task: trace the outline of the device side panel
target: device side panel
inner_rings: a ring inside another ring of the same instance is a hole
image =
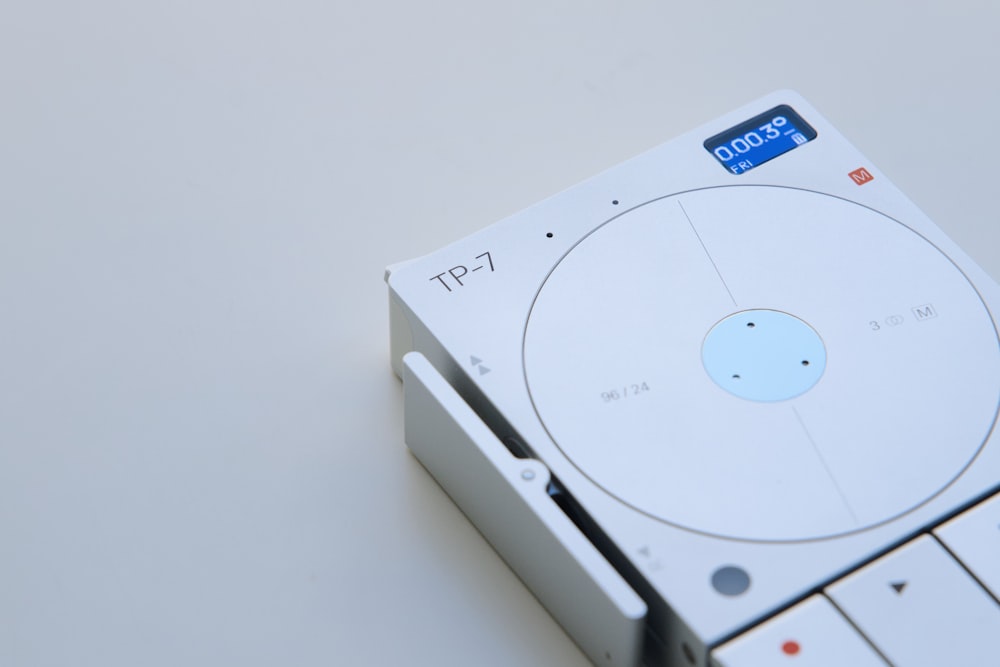
[[[408,352],[414,349],[412,329],[403,308],[390,289],[388,298],[390,329],[390,360],[393,371],[401,380],[403,376],[403,369],[402,358]]]
[[[515,458],[421,353],[411,352],[403,360],[405,435],[407,445],[503,558],[597,666],[637,667],[641,660],[646,604],[548,496],[549,470],[538,460]]]

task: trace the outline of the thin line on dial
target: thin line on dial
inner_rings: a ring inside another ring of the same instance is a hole
[[[739,306],[734,296],[720,270],[707,248],[704,242],[687,212],[682,203],[678,199],[677,203],[688,222],[699,243],[713,267],[716,273],[732,301],[734,308]]]

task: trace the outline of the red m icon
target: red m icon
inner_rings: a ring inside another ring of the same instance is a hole
[[[860,168],[849,173],[850,176],[857,185],[862,185],[870,181],[874,178],[865,168]]]

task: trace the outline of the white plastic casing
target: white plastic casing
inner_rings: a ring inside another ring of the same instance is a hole
[[[455,392],[437,403],[461,402],[497,442],[512,437],[542,479],[552,475],[577,516],[552,532],[561,539],[579,527],[647,605],[646,662],[708,665],[708,651],[995,490],[1000,480],[1000,447],[994,434],[1000,397],[1000,352],[995,315],[1000,309],[999,287],[800,96],[780,90],[432,254],[389,268],[393,368],[403,377],[403,355],[417,350],[422,375],[439,377],[416,394]],[[741,175],[730,173],[702,146],[705,139],[781,104],[789,105],[818,132],[816,138]],[[429,410],[426,419],[407,406],[407,442],[462,507],[486,468],[455,467],[410,438],[414,419],[425,441],[450,430],[458,418],[447,410]],[[537,578],[564,568],[566,553],[528,573],[518,562],[516,539],[495,540],[488,525],[505,504],[489,503],[469,515],[537,594]],[[584,638],[538,593],[581,646],[595,638]],[[584,647],[597,665],[602,651]],[[619,635],[594,645],[621,643]]]

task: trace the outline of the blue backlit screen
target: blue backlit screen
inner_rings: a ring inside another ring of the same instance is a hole
[[[817,137],[817,132],[788,105],[780,105],[768,111],[735,126],[706,140],[703,146],[732,174],[741,174],[798,147]]]

